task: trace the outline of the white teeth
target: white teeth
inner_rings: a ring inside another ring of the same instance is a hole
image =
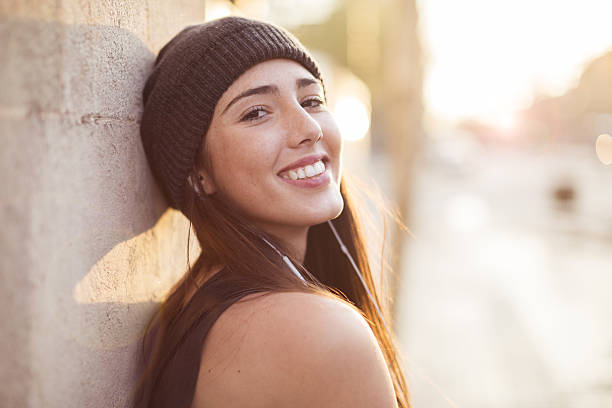
[[[305,168],[305,173],[307,177],[310,177],[314,176],[315,172],[315,170],[313,166],[311,165],[307,165]]]
[[[308,178],[321,174],[325,172],[325,164],[320,160],[307,166],[290,170],[282,175],[283,178],[291,179],[294,180]]]
[[[324,172],[325,170],[325,166],[322,161],[319,161],[314,164],[314,169],[316,174],[319,174]]]

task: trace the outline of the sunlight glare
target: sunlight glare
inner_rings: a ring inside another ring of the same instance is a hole
[[[370,113],[365,105],[359,98],[352,96],[342,96],[336,103],[333,111],[341,133],[345,140],[358,140],[365,137],[370,127]]]
[[[516,122],[516,118],[513,113],[506,112],[502,112],[491,117],[491,125],[501,130],[505,131],[509,131],[515,128]]]
[[[209,21],[225,17],[232,15],[232,9],[230,5],[226,2],[214,1],[207,1],[205,4],[205,21]]]
[[[612,49],[612,24],[608,23],[612,11],[612,1],[592,0],[561,2],[550,0],[518,0],[510,1],[466,0],[458,3],[441,0],[418,0],[420,19],[420,30],[428,68],[425,74],[424,99],[426,110],[435,117],[448,120],[459,120],[471,117],[491,121],[501,111],[510,112],[529,107],[535,94],[557,96],[575,86],[584,67],[590,60]]]

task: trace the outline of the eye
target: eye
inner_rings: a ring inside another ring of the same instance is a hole
[[[305,100],[302,104],[302,106],[312,108],[317,108],[322,106],[325,104],[322,98],[321,98],[317,96],[313,97],[310,97]]]
[[[240,121],[253,121],[261,118],[265,116],[264,114],[259,114],[262,113],[266,113],[266,109],[262,106],[255,106],[251,108],[241,117]]]

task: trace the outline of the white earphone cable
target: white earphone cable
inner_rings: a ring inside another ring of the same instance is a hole
[[[341,239],[336,229],[331,221],[327,221],[343,253],[345,254],[359,278],[367,294],[375,308],[381,321],[382,321],[389,336],[391,336],[391,332],[385,320],[377,302],[376,302],[363,277],[355,262],[347,248]]]
[[[327,221],[339,245],[341,250],[348,259],[353,269],[359,278],[368,296],[375,308],[379,317],[383,324],[389,336],[392,334],[385,320],[377,302],[376,302],[361,273],[350,253],[340,237],[332,222],[331,221]],[[273,248],[292,272],[304,282],[306,282],[304,278],[300,273],[295,266],[287,256],[283,254],[270,242],[263,236],[261,238],[272,248]]]
[[[304,278],[299,272],[295,266],[287,256],[282,254],[275,246],[264,237],[260,237],[272,248],[273,248],[282,259],[283,261],[295,275],[303,281],[305,282]]]

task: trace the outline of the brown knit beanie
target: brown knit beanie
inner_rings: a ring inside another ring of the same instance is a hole
[[[248,69],[259,63],[270,59],[285,58],[299,62],[316,78],[322,81],[318,66],[300,42],[286,30],[271,24],[239,17],[226,17],[203,24],[190,26],[184,29],[162,48],[155,62],[154,69],[146,83],[143,92],[144,109],[140,129],[143,146],[153,173],[172,207],[184,211],[184,196],[188,176],[193,167],[204,136],[208,130],[215,106],[222,95],[235,80]]]

